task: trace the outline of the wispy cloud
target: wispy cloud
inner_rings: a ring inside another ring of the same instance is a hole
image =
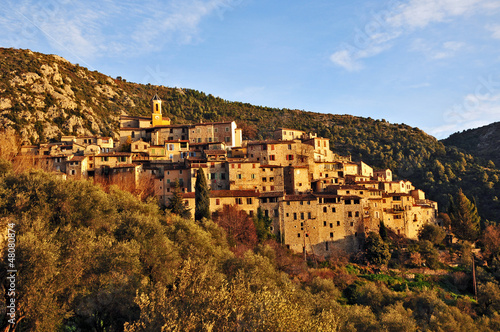
[[[5,44],[17,47],[25,47],[31,45],[43,35],[48,43],[54,48],[66,53],[71,53],[78,57],[92,57],[134,54],[151,52],[168,42],[189,43],[196,38],[199,32],[199,26],[203,19],[211,15],[218,15],[221,19],[226,11],[241,3],[241,0],[185,0],[151,1],[143,4],[132,0],[113,1],[109,0],[99,1],[94,0],[85,2],[65,0],[44,1],[40,0],[23,0],[19,2],[5,0],[0,6],[0,28],[3,32],[0,40]]]
[[[443,59],[450,58],[456,55],[459,51],[465,47],[465,43],[454,41],[449,41],[439,44],[434,43],[430,43],[420,38],[413,41],[411,49],[414,51],[422,52],[427,58],[437,60]]]
[[[480,0],[412,0],[407,3],[399,5],[392,16],[388,17],[388,23],[396,27],[411,28],[423,28],[431,23],[438,22],[442,22],[457,16],[468,15],[473,15],[479,10],[483,8],[488,1]]]
[[[450,21],[455,18],[462,16],[470,16],[500,7],[500,2],[488,0],[411,0],[406,2],[392,2],[389,7],[372,14],[371,18],[362,29],[356,29],[352,43],[343,45],[330,56],[330,60],[335,64],[349,71],[358,70],[363,67],[361,60],[378,54],[392,47],[397,39],[418,29],[422,29],[433,23]],[[429,57],[435,59],[442,59],[451,57],[465,45],[461,42],[455,41],[449,41],[440,46],[438,51],[428,48]],[[495,26],[494,36],[500,35]]]
[[[486,26],[486,29],[492,32],[492,37],[496,39],[500,39],[500,25],[490,25]]]
[[[485,79],[485,77],[479,78],[479,82],[475,89],[474,93],[470,93],[464,96],[462,101],[447,110],[443,115],[444,124],[433,128],[427,129],[429,133],[439,138],[444,138],[445,135],[465,129],[478,127],[484,125],[500,120],[500,76],[496,75],[491,75]]]

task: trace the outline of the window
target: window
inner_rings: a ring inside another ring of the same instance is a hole
[[[297,220],[297,213],[293,213],[293,219],[296,220]]]
[[[299,239],[301,236],[299,232],[298,235]]]
[[[350,222],[350,226],[353,227],[354,225],[354,223],[352,222]]]
[[[336,211],[336,209],[334,208],[332,208],[332,213],[335,213]]]
[[[301,219],[304,220],[305,218],[304,212],[301,212],[300,215],[301,215]]]
[[[340,221],[337,221],[337,226],[340,226]]]
[[[288,146],[288,150],[291,150],[292,149],[292,145],[290,143]]]
[[[330,238],[333,238],[333,232],[330,233]]]
[[[323,223],[324,228],[325,227],[327,226],[327,222],[325,220]]]
[[[348,213],[348,217],[352,217],[352,211],[349,211]]]
[[[355,213],[355,217],[359,217],[359,213],[357,210]]]
[[[333,228],[333,223],[331,223],[329,224],[330,228]]]
[[[323,207],[323,212],[326,213],[327,211],[327,207]]]
[[[274,161],[275,159],[275,155],[270,155],[269,158],[269,160]]]
[[[277,209],[274,210],[274,215],[275,217],[279,217],[279,210]]]
[[[252,198],[247,198],[247,204],[252,204]]]
[[[242,199],[240,198],[235,198],[235,202],[237,205],[241,205],[242,203]]]
[[[220,199],[216,199],[216,205],[220,205]]]
[[[230,127],[229,129],[229,127],[225,127],[225,131],[228,132],[229,132]]]
[[[313,218],[311,216],[311,212],[308,212],[308,219],[309,219]]]
[[[237,179],[242,179],[242,174],[237,174]]]
[[[271,182],[275,181],[274,180],[274,177],[270,177],[269,180]]]
[[[267,178],[265,177],[263,177],[262,180],[263,182],[267,182]]]
[[[251,179],[255,179],[255,174],[251,174]]]

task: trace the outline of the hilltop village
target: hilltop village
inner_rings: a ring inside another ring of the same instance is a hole
[[[298,130],[283,128],[275,129],[273,140],[243,141],[241,130],[234,121],[191,124],[171,124],[170,119],[163,117],[161,100],[156,94],[151,101],[151,117],[121,116],[119,142],[110,137],[87,137],[63,136],[60,142],[26,146],[22,146],[20,156],[34,165],[56,173],[65,178],[89,178],[131,182],[136,185],[144,178],[152,179],[155,194],[161,205],[168,205],[175,183],[179,184],[183,199],[187,207],[194,211],[196,173],[201,166],[210,188],[210,208],[212,212],[226,205],[236,205],[251,216],[260,208],[266,216],[272,219],[271,230],[284,245],[296,252],[327,256],[337,247],[351,252],[358,250],[368,232],[378,231],[381,222],[396,233],[409,238],[416,238],[421,227],[426,223],[437,223],[437,202],[426,199],[424,191],[415,188],[409,180],[393,181],[391,169],[375,170],[363,162],[353,162],[350,157],[340,156],[331,151],[329,140]]]

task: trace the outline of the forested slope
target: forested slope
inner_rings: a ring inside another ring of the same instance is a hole
[[[2,173],[0,180],[0,227],[4,233],[11,223],[16,231],[15,266],[18,272],[16,282],[16,318],[18,331],[322,331],[415,331],[420,330],[497,331],[500,326],[500,289],[494,280],[499,278],[498,264],[487,270],[478,268],[479,300],[477,304],[471,297],[468,273],[458,271],[433,276],[417,275],[405,277],[404,273],[375,274],[371,268],[349,265],[341,255],[314,268],[307,267],[301,258],[288,253],[274,242],[262,242],[244,252],[228,244],[225,232],[212,221],[193,222],[162,212],[154,202],[142,203],[130,194],[112,188],[107,192],[87,181],[62,181],[42,172],[18,174]],[[0,269],[0,278],[5,281],[8,261],[3,258]],[[6,252],[6,240],[2,237],[0,252]],[[3,315],[0,323],[4,329],[9,324]],[[5,313],[5,302],[1,300],[0,311]],[[2,293],[6,293],[7,285],[2,282]]]

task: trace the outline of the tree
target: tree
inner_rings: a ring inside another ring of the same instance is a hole
[[[178,179],[176,179],[172,187],[174,189],[172,190],[173,194],[170,200],[169,205],[166,207],[171,210],[171,212],[188,219],[191,217],[189,210],[185,205],[182,198],[180,190],[180,185]]]
[[[200,220],[204,218],[210,219],[210,206],[209,189],[207,185],[206,178],[203,170],[200,166],[197,172],[197,176],[195,186],[195,220]]]
[[[440,244],[444,239],[446,235],[446,234],[442,228],[436,225],[431,223],[426,223],[421,229],[418,236],[420,241],[426,240],[431,242],[436,245]]]
[[[265,216],[261,208],[258,208],[257,213],[257,214],[254,218],[254,222],[257,233],[259,240],[265,240],[272,237],[274,235],[269,231],[270,227],[272,224],[272,219],[268,217]]]
[[[483,246],[483,252],[485,257],[492,259],[496,257],[500,257],[500,225],[490,225],[486,227],[486,228],[481,238],[481,242]]]
[[[239,210],[237,206],[233,205],[224,205],[222,209],[217,211],[214,217],[214,221],[226,231],[228,242],[233,246],[240,244],[251,246],[251,247],[256,245],[258,240],[256,231],[253,220],[248,215],[245,211]]]
[[[387,229],[383,221],[380,221],[379,235],[380,235],[383,241],[387,240],[388,236],[387,231]]]
[[[378,265],[383,265],[387,264],[390,258],[390,253],[388,244],[384,242],[378,233],[374,232],[370,232],[366,239],[365,246],[365,252],[366,258],[370,263]]]
[[[450,200],[449,217],[450,215],[452,232],[458,237],[463,240],[466,240],[474,242],[477,238],[479,234],[480,218],[477,211],[476,205],[467,198],[465,194],[464,195],[461,188],[457,195]]]

